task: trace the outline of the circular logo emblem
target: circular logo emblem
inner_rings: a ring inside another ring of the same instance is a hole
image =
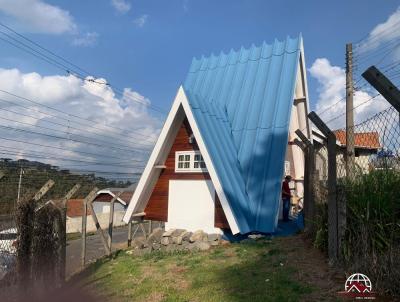
[[[359,273],[357,273],[352,275],[346,280],[345,287],[345,291],[349,293],[360,293],[362,294],[367,293],[371,293],[372,289],[372,285],[370,280],[366,275]]]

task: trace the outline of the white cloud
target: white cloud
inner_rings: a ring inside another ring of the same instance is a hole
[[[41,0],[0,0],[0,11],[5,15],[14,18],[23,29],[25,31],[41,33],[58,34],[67,33],[65,32],[73,33],[77,27],[72,17],[68,11],[47,3]]]
[[[0,100],[6,100],[23,105],[29,108],[23,108],[6,102],[0,101],[0,116],[0,126],[6,126],[30,130],[64,137],[68,139],[62,140],[54,138],[7,130],[0,128],[0,137],[27,141],[33,143],[57,147],[63,150],[54,149],[8,141],[0,140],[0,149],[7,147],[20,149],[23,153],[30,152],[57,153],[59,157],[89,161],[106,162],[127,162],[126,166],[119,167],[82,165],[79,169],[86,169],[105,170],[115,172],[133,172],[139,170],[132,166],[138,165],[135,160],[141,161],[140,166],[144,164],[161,126],[161,121],[150,114],[148,108],[137,103],[150,104],[150,100],[130,88],[124,90],[123,96],[118,98],[111,87],[88,81],[83,81],[71,75],[67,76],[56,75],[50,76],[43,76],[37,73],[23,73],[17,69],[0,69],[0,89],[37,101],[44,105],[53,107],[71,114],[70,116],[61,113],[38,105],[20,100],[4,93],[0,92]],[[37,159],[48,163],[66,168],[76,168],[76,164],[69,162],[50,159],[46,160]],[[111,149],[91,145],[86,142],[92,142],[107,145],[98,141],[109,142],[108,146],[117,146],[127,150]],[[55,130],[45,130],[35,127],[5,120],[5,118],[38,126],[47,127]],[[77,119],[73,115],[95,121],[94,123]],[[81,151],[93,153],[98,155],[82,155]],[[97,82],[107,83],[105,79],[93,79]],[[11,110],[25,115],[20,115],[4,110]],[[68,140],[71,138],[85,141],[79,142]],[[50,122],[62,123],[56,126]],[[137,148],[139,152],[131,152]],[[37,118],[29,117],[30,114]],[[45,115],[49,113],[54,116]],[[72,128],[79,128],[79,131]],[[121,157],[117,159],[111,157]]]
[[[138,27],[143,27],[147,21],[148,17],[148,15],[147,14],[143,14],[143,15],[133,20],[133,23]]]
[[[386,21],[375,26],[369,34],[367,38],[361,43],[360,47],[360,51],[364,52],[372,50],[376,48],[383,43],[391,41],[400,37],[400,31],[398,26],[400,22],[400,7],[391,15],[390,15]]]
[[[77,36],[73,39],[72,44],[75,46],[81,46],[83,47],[94,46],[97,42],[99,35],[98,33],[94,32],[87,32],[86,34],[79,36]]]
[[[328,59],[324,58],[317,58],[314,62],[309,70],[310,74],[318,81],[319,85],[317,90],[318,94],[318,99],[316,105],[316,112],[319,113],[326,111],[320,117],[326,122],[344,113],[346,108],[345,95],[345,70],[340,67],[331,65]],[[354,114],[355,123],[361,122],[372,115],[388,107],[387,101],[381,96],[377,97],[363,105],[359,105],[372,98],[370,97],[375,96],[377,92],[367,88],[366,89],[355,92],[354,99],[354,106],[360,106],[354,110]],[[339,118],[334,120],[327,125],[333,129],[341,128],[345,126],[345,116],[343,115]]]
[[[128,1],[124,0],[111,0],[111,3],[112,5],[118,12],[123,14],[128,12],[131,8],[131,4]]]

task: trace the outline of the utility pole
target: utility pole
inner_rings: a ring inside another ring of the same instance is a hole
[[[23,169],[21,166],[20,171],[19,179],[18,190],[17,199],[17,203],[19,203],[20,199],[20,195],[21,187],[22,179]]]
[[[354,175],[354,165],[355,160],[354,158],[355,154],[354,149],[354,119],[353,88],[353,75],[352,69],[353,59],[352,44],[348,43],[346,46],[346,158],[346,175],[352,179]]]

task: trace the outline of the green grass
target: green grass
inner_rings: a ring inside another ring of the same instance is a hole
[[[159,252],[136,257],[121,251],[113,260],[103,260],[96,263],[87,270],[87,276],[80,282],[84,288],[93,290],[102,297],[112,301],[216,301],[296,301],[300,300],[313,291],[311,287],[296,280],[296,269],[287,264],[287,259],[274,241],[258,241],[257,243],[241,244],[232,244],[228,246],[218,246],[206,252],[187,252],[167,253]]]

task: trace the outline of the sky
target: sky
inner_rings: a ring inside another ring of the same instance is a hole
[[[58,127],[53,122],[59,122],[62,114],[2,93],[0,97],[9,101],[22,102],[31,109],[16,107],[9,103],[0,104],[1,108],[33,114],[37,117],[17,116],[11,112],[2,111],[0,125],[25,128],[30,124],[57,129],[59,135],[85,135],[95,140],[104,134],[103,140],[108,141],[114,136],[121,146],[137,146],[138,151],[130,156],[142,161],[156,138],[165,116],[157,111],[168,112],[178,88],[186,77],[192,58],[249,46],[253,43],[258,46],[264,41],[271,43],[276,38],[281,40],[303,34],[309,93],[309,103],[312,110],[322,111],[340,100],[344,95],[345,43],[362,41],[357,45],[357,53],[372,51],[400,36],[400,30],[385,32],[400,21],[400,1],[387,0],[383,1],[214,1],[174,0],[166,1],[144,0],[87,0],[83,1],[41,0],[0,0],[0,22],[6,25],[90,73],[96,82],[85,81],[70,75],[62,68],[58,68],[18,49],[0,39],[0,88],[71,114],[100,123],[97,128],[86,128],[81,124],[86,122],[70,116],[69,120],[61,120],[63,125]],[[126,154],[122,149],[103,150],[94,144],[89,146],[80,142],[83,138],[62,142],[58,139],[37,136],[29,139],[39,144],[48,144],[64,148],[64,155],[93,161],[102,159],[93,155],[79,155],[74,151],[100,152],[104,157],[113,155],[125,158]],[[387,103],[378,97],[374,102],[359,107],[356,112],[356,122],[364,119],[375,112],[384,109]],[[355,105],[360,104],[375,94],[372,88],[367,87],[356,92]],[[326,113],[327,119],[344,111],[343,101]],[[24,151],[22,143],[7,141],[8,146]],[[400,58],[400,51],[394,50],[387,60]],[[343,120],[339,119],[330,125],[334,128],[343,127]],[[72,129],[73,125],[79,129],[85,128],[85,134]],[[49,150],[36,145],[37,151]],[[123,93],[118,95],[114,87],[119,88]],[[19,133],[25,140],[28,133]],[[112,87],[96,83],[110,83]],[[26,124],[11,122],[16,119]],[[51,111],[54,116],[43,114]],[[137,103],[144,103],[151,106],[142,106]],[[359,77],[360,69],[354,76]],[[6,37],[0,33],[0,38]]]

